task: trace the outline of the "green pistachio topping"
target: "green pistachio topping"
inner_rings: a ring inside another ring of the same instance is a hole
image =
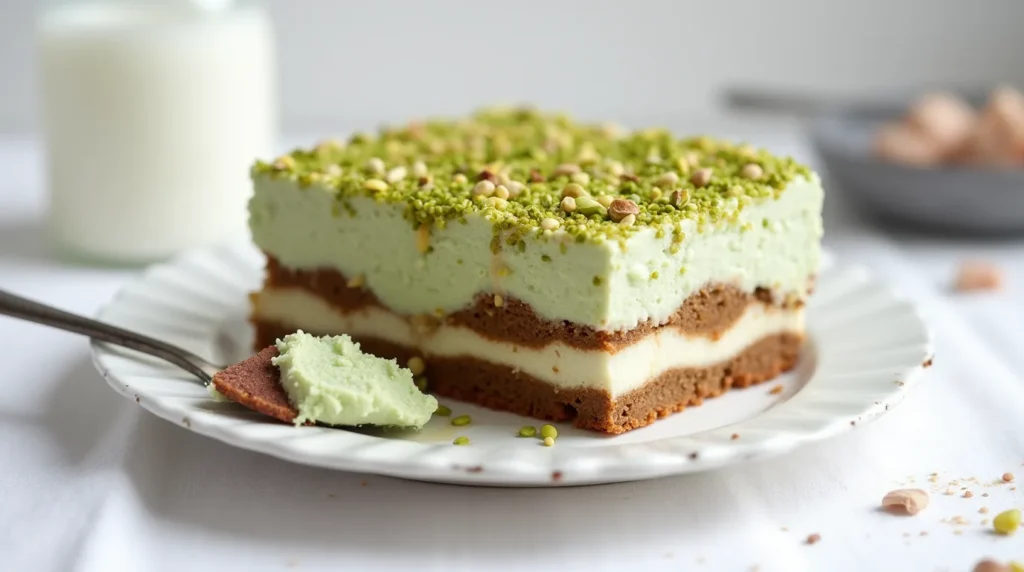
[[[451,416],[451,409],[445,405],[439,404],[435,411],[435,415],[446,417]]]
[[[288,177],[302,186],[319,185],[334,193],[342,207],[331,211],[337,217],[348,211],[343,207],[352,196],[369,196],[380,202],[404,205],[406,217],[414,227],[442,228],[451,221],[465,222],[467,216],[476,212],[491,222],[497,234],[550,236],[565,233],[579,242],[624,238],[646,226],[669,227],[689,218],[701,225],[734,221],[738,211],[751,202],[776,197],[797,176],[811,177],[809,169],[791,159],[778,157],[746,145],[736,145],[702,136],[679,139],[666,130],[652,129],[621,133],[604,126],[575,122],[563,114],[548,114],[527,108],[486,109],[461,120],[434,120],[381,129],[377,134],[358,133],[345,142],[328,141],[309,149],[299,149],[271,161],[257,161],[252,176]]]
[[[543,438],[548,438],[557,439],[558,434],[557,428],[550,424],[546,424],[541,427],[540,432],[540,436]]]
[[[458,446],[462,446],[469,445],[470,441],[468,437],[464,436],[458,436],[453,440],[453,444]]]
[[[518,435],[520,437],[525,437],[527,438],[535,436],[537,431],[535,427],[531,426],[524,426],[519,430]]]
[[[461,415],[456,417],[451,420],[451,424],[454,426],[465,426],[470,424],[471,420],[470,416],[466,415]]]

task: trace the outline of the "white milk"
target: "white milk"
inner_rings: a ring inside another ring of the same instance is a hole
[[[111,1],[74,3],[46,11],[40,20],[39,43],[50,191],[50,231],[60,248],[81,258],[135,264],[166,257],[180,250],[246,235],[246,203],[251,192],[248,171],[255,157],[267,157],[273,150],[276,122],[273,35],[267,14],[259,5],[212,11],[197,10],[191,2],[121,4]]]

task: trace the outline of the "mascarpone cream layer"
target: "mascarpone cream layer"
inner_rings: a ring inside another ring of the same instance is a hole
[[[300,289],[280,288],[260,292],[254,299],[253,315],[255,319],[277,322],[287,327],[323,334],[346,334],[356,337],[371,337],[419,349],[427,360],[434,356],[453,357],[471,357],[516,369],[555,386],[567,388],[585,387],[606,391],[614,397],[638,388],[667,370],[679,368],[707,367],[730,359],[763,337],[781,333],[803,333],[803,309],[790,310],[752,303],[732,328],[715,341],[702,336],[688,337],[676,328],[660,329],[615,353],[577,349],[557,341],[540,348],[530,348],[488,339],[465,327],[442,325],[430,335],[421,335],[402,317],[378,307],[370,307],[354,312],[343,314],[316,296]]]
[[[420,253],[417,233],[399,205],[378,203],[368,198],[354,198],[343,208],[329,189],[315,185],[303,188],[288,180],[257,175],[250,210],[250,225],[255,243],[286,266],[298,269],[333,268],[350,277],[363,275],[366,285],[384,305],[399,314],[453,312],[469,306],[479,292],[505,293],[530,305],[538,315],[549,320],[564,320],[602,330],[630,329],[643,322],[663,323],[688,296],[711,283],[731,284],[749,292],[760,286],[802,299],[807,295],[809,277],[815,274],[819,263],[823,192],[818,177],[796,179],[775,199],[766,199],[740,209],[735,198],[723,200],[723,210],[740,212],[735,220],[699,229],[693,221],[683,222],[684,237],[674,253],[671,227],[660,238],[655,228],[643,228],[623,242],[579,243],[561,230],[527,236],[525,250],[505,246],[497,253],[492,252],[493,225],[479,215],[469,215],[465,222],[453,221],[429,233],[430,252]]]

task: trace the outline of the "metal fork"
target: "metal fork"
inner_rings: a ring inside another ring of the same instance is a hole
[[[215,374],[224,369],[190,352],[162,341],[112,325],[71,313],[0,290],[0,314],[88,336],[92,339],[120,346],[147,354],[169,362],[192,374],[204,385],[209,384]]]

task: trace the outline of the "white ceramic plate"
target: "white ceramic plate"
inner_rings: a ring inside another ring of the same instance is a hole
[[[236,405],[214,401],[188,374],[158,360],[94,342],[94,362],[113,388],[160,417],[229,444],[310,465],[423,480],[478,485],[515,486],[575,485],[637,480],[711,469],[736,462],[783,453],[800,445],[832,437],[884,414],[903,399],[932,353],[929,332],[911,302],[895,294],[861,268],[825,264],[808,309],[809,340],[797,369],[778,380],[727,394],[646,427],[618,436],[595,435],[560,423],[558,443],[549,449],[536,440],[515,437],[523,424],[539,425],[538,421],[442,399],[456,414],[471,414],[474,423],[466,427],[452,427],[447,418],[435,418],[420,432],[373,432],[290,426],[269,421]],[[247,355],[251,337],[246,318],[248,292],[258,287],[263,259],[251,246],[232,246],[194,252],[154,268],[125,288],[100,314],[100,319],[168,341],[222,364],[238,361]],[[452,446],[454,436],[469,436],[471,446]],[[782,393],[769,393],[780,384]]]

